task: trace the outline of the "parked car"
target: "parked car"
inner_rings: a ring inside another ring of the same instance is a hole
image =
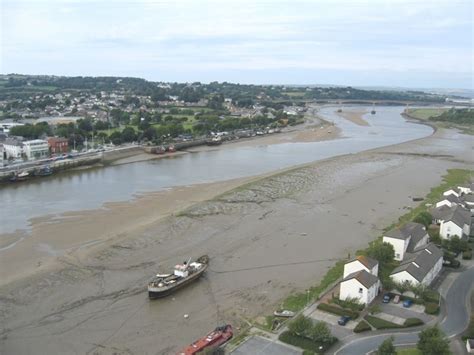
[[[383,299],[383,303],[389,303],[391,299],[391,295],[387,293],[385,295],[384,293]]]
[[[347,323],[351,318],[348,316],[340,316],[342,317],[338,320],[338,324],[342,326],[345,326]]]
[[[411,307],[411,306],[413,303],[414,302],[410,299],[407,299],[403,301],[403,307],[407,308]]]
[[[393,303],[398,304],[400,301],[400,295],[395,295],[394,300],[393,298]]]

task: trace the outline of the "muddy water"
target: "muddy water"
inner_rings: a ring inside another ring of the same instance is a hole
[[[399,107],[377,107],[377,115],[366,114],[365,118],[371,125],[366,127],[360,127],[336,115],[333,108],[325,108],[320,113],[325,119],[332,121],[341,128],[345,139],[306,143],[290,143],[244,147],[240,147],[187,154],[170,159],[163,159],[64,174],[58,176],[16,185],[10,185],[0,190],[0,200],[2,204],[0,216],[0,234],[9,233],[28,228],[31,219],[48,215],[58,215],[67,211],[76,211],[100,208],[104,203],[129,200],[135,195],[171,187],[226,180],[236,178],[256,175],[300,164],[402,142],[426,136],[432,133],[432,128],[425,126],[406,122],[400,115],[403,109]]]

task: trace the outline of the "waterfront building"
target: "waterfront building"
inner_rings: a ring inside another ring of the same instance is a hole
[[[68,141],[66,138],[56,137],[49,137],[47,141],[48,143],[51,154],[60,154],[67,153],[68,151]]]

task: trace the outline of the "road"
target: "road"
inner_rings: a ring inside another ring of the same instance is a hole
[[[469,297],[474,285],[474,267],[471,267],[459,275],[450,287],[445,298],[446,310],[446,316],[440,324],[441,330],[449,337],[453,337],[464,331],[468,324],[470,314],[468,310],[468,305]],[[380,344],[389,336],[394,335],[394,345],[402,345],[417,344],[419,331],[416,332],[403,332],[385,333],[361,338],[357,338],[349,342],[335,352],[335,355],[345,355],[366,354],[377,349]]]

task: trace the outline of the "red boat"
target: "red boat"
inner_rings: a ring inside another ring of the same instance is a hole
[[[201,338],[185,348],[185,349],[178,353],[178,355],[193,355],[204,350],[206,348],[211,347],[216,348],[222,345],[231,339],[233,335],[232,325],[228,324],[223,326],[218,327],[213,331],[204,337]]]

